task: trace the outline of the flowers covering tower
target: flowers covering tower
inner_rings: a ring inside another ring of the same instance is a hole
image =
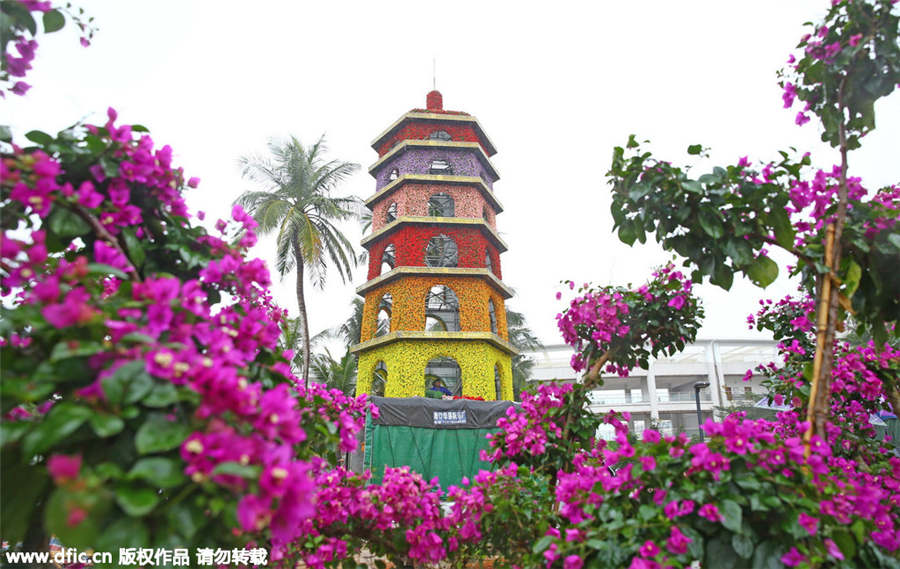
[[[489,159],[497,150],[474,117],[464,112],[444,110],[440,92],[430,91],[425,109],[414,109],[399,118],[372,142],[379,158],[368,170],[376,180],[376,192],[364,202],[372,212],[371,233],[361,240],[369,257],[368,281],[356,290],[365,300],[360,343],[351,349],[359,355],[357,392],[394,397],[424,396],[438,378],[453,395],[494,400],[512,400],[511,356],[517,353],[508,340],[505,302],[513,293],[501,280],[500,254],[507,248],[496,229],[496,216],[503,210],[492,189],[499,175]]]

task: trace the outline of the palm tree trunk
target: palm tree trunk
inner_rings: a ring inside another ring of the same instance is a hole
[[[305,301],[304,290],[304,263],[299,246],[295,241],[294,246],[294,252],[296,264],[296,291],[299,313],[298,319],[299,319],[301,339],[302,344],[301,349],[303,362],[302,369],[302,374],[304,386],[308,388],[309,384],[310,351],[311,352],[308,320]]]

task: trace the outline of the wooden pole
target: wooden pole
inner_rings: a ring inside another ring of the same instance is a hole
[[[806,418],[809,426],[804,434],[804,457],[808,458],[811,451],[810,445],[812,435],[814,431],[815,414],[818,409],[819,391],[820,387],[823,382],[821,376],[823,357],[824,359],[826,333],[828,326],[828,316],[832,282],[830,275],[832,269],[835,228],[833,224],[829,224],[826,229],[825,262],[829,272],[822,276],[822,283],[817,318],[816,350],[813,362],[813,371]],[[828,401],[828,397],[822,397],[823,404]]]

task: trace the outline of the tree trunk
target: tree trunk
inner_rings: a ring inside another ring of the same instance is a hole
[[[299,313],[298,317],[300,325],[301,341],[301,352],[303,361],[302,370],[302,374],[304,386],[308,388],[309,384],[310,353],[311,351],[308,321],[304,293],[304,264],[299,245],[295,242],[293,246],[296,264],[296,291]]]

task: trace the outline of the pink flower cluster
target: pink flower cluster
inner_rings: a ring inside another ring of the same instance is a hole
[[[551,437],[558,439],[562,436],[563,430],[552,415],[553,410],[564,406],[566,394],[571,393],[573,389],[571,384],[561,384],[552,383],[540,385],[535,393],[523,392],[521,406],[512,406],[507,409],[506,416],[497,421],[498,432],[487,435],[492,452],[482,451],[482,460],[496,462],[502,457],[513,458],[522,455],[540,455],[546,452],[548,444],[553,444]]]
[[[614,337],[628,333],[628,327],[623,325],[620,320],[621,315],[627,314],[629,309],[620,293],[601,290],[597,292],[589,292],[572,300],[567,310],[557,315],[557,323],[564,341],[575,348],[576,353],[572,358],[571,365],[575,371],[582,371],[587,364],[584,360],[582,353],[588,342],[601,347],[608,346]]]

